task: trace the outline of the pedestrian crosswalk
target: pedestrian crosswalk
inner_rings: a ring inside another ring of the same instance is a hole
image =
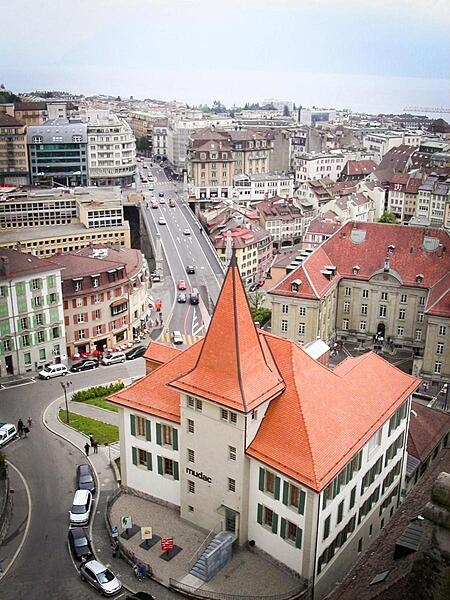
[[[202,336],[191,335],[187,334],[182,334],[183,346],[181,344],[177,345],[180,347],[192,345],[202,338]],[[168,332],[164,332],[157,340],[168,345],[173,345],[172,333]]]

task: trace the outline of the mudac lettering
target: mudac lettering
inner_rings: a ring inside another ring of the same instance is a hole
[[[212,478],[206,475],[201,472],[195,471],[187,467],[186,468],[186,473],[209,483],[212,483]]]

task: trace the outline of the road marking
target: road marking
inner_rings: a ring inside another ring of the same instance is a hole
[[[36,379],[33,377],[25,379],[14,380],[0,384],[0,389],[4,390],[31,384],[36,383]]]

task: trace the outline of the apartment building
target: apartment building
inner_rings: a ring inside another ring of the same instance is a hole
[[[279,174],[271,173],[248,175],[241,174],[234,177],[234,185],[233,196],[241,206],[250,207],[251,204],[262,201],[267,198],[276,197],[292,198],[294,191],[294,179],[292,174]]]
[[[293,198],[283,198],[275,196],[258,203],[254,205],[259,217],[260,224],[272,237],[274,249],[278,249],[282,247],[295,245],[302,240],[304,229],[304,220],[302,210],[294,204]]]
[[[441,175],[430,174],[418,188],[418,197],[416,207],[415,216],[424,219],[433,227],[440,227],[444,226],[448,227],[449,222],[448,218],[448,214],[450,202],[450,178],[447,174]]]
[[[419,147],[422,140],[422,135],[421,131],[415,131],[369,130],[363,137],[363,146],[374,153],[374,160],[378,163],[382,160],[383,156],[396,147],[403,145],[415,147]]]
[[[133,181],[136,168],[136,151],[135,138],[128,123],[114,114],[107,111],[87,111],[88,157],[88,168],[91,185],[101,186],[130,185]]]
[[[323,153],[315,154],[307,154],[305,153],[297,158],[296,162],[295,181],[298,186],[303,182],[314,180],[318,180],[327,177],[335,182],[338,180],[345,165],[349,158],[342,154]]]
[[[153,155],[156,160],[165,160],[168,156],[168,135],[169,123],[167,118],[156,120],[153,127],[152,140],[152,148]]]
[[[67,358],[65,351],[65,329],[61,288],[61,267],[57,264],[19,251],[1,248],[0,253],[0,376],[23,374],[38,370],[45,364],[51,362],[64,362]]]
[[[443,230],[430,230],[421,227],[349,222],[340,228],[269,292],[272,299],[272,333],[302,343],[313,341],[319,336],[328,342],[337,339],[359,341],[362,345],[378,336],[391,348],[406,348],[412,350],[414,357],[414,373],[436,381],[447,381],[450,376],[450,352],[449,347],[450,315],[449,309],[450,277],[449,233]]]
[[[418,204],[419,190],[423,181],[423,176],[412,176],[408,174],[398,173],[394,173],[389,184],[387,210],[393,213],[402,224],[407,224],[418,212]]]
[[[419,382],[371,352],[357,359],[349,358],[332,372],[295,343],[255,328],[236,260],[233,255],[206,337],[184,351],[147,352],[159,358],[145,377],[110,397],[119,408],[122,484],[180,508],[180,517],[208,531],[216,527],[228,532],[239,546],[248,542],[297,573],[316,598],[323,598],[357,559],[392,516],[399,503],[406,461],[405,451],[411,394]]]
[[[209,129],[205,129],[192,134],[188,165],[189,180],[191,184],[192,192],[197,200],[201,200],[221,198],[230,198],[232,194],[234,167],[233,148],[227,133]]]
[[[146,260],[139,250],[106,246],[92,246],[78,251],[55,255],[50,259],[62,269],[62,297],[63,295],[67,354],[71,357],[94,352],[103,352],[120,344],[132,342],[146,325],[148,308],[147,293],[149,272]]]
[[[0,195],[0,248],[15,248],[20,247],[23,252],[45,257],[57,252],[74,251],[93,244],[117,244],[129,248],[131,244],[130,239],[130,227],[124,216],[123,207],[119,188],[62,188],[40,189],[16,192]]]
[[[26,141],[26,128],[23,122],[8,114],[0,112],[0,184],[25,185],[28,183],[28,176],[29,170],[28,165]]]
[[[87,125],[78,119],[64,119],[60,118],[52,121],[48,121],[38,126],[28,126],[27,131],[27,138],[30,169],[30,180],[32,185],[48,185],[52,187],[56,184],[74,187],[80,185],[89,185],[87,141]]]

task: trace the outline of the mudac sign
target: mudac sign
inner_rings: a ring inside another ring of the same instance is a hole
[[[188,467],[186,467],[186,473],[189,475],[193,476],[202,480],[209,483],[212,483],[212,478],[206,475],[201,471],[195,471]]]

